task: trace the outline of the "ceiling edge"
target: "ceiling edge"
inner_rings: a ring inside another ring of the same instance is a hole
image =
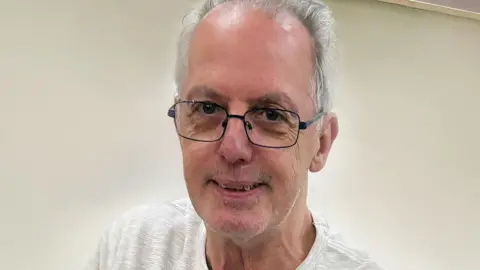
[[[454,16],[467,18],[480,21],[480,13],[475,13],[475,12],[458,9],[453,8],[445,6],[438,5],[430,3],[422,2],[411,0],[377,0],[377,1],[400,5],[408,7],[413,8],[437,12]]]

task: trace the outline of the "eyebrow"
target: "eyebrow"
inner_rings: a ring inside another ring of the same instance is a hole
[[[267,93],[259,98],[250,99],[248,103],[266,104],[264,105],[271,104],[276,104],[283,105],[288,107],[288,109],[298,112],[298,108],[297,107],[291,98],[286,94],[282,92],[274,92],[270,93]]]
[[[198,85],[191,88],[187,96],[186,97],[187,100],[189,100],[197,98],[206,98],[215,100],[228,101],[228,98],[225,97],[218,93],[215,89],[208,87],[204,85]]]
[[[259,104],[262,105],[267,105],[276,104],[286,106],[289,110],[293,110],[294,112],[298,112],[298,108],[291,98],[286,94],[280,91],[267,93],[262,96],[248,99],[247,102],[251,105]],[[205,98],[220,101],[227,103],[230,99],[222,95],[214,89],[204,85],[198,85],[192,87],[186,97],[186,99],[190,100],[198,98]]]

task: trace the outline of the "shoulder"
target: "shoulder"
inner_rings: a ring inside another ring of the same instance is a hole
[[[197,217],[189,200],[187,199],[181,199],[179,200],[171,201],[163,203],[137,206],[124,213],[123,215],[113,222],[111,229],[122,228],[122,230],[147,230],[163,228],[166,229],[175,228],[177,226],[186,224],[188,220],[195,220]]]
[[[341,234],[332,230],[325,218],[317,213],[312,212],[315,226],[319,235],[318,239],[322,239],[322,243],[321,252],[319,252],[321,258],[318,260],[322,262],[322,267],[328,266],[327,269],[338,269],[361,270],[383,270],[380,266],[374,262],[367,252],[351,245],[345,242]]]
[[[145,262],[150,266],[149,258],[154,258],[163,265],[183,253],[182,247],[186,241],[191,241],[192,235],[197,235],[202,223],[188,199],[182,199],[159,204],[144,205],[133,208],[114,221],[105,231],[98,245],[96,253],[90,263],[91,269],[108,269],[120,265],[138,263],[145,266]]]
[[[129,210],[113,222],[106,232],[107,234],[114,235],[121,239],[121,237],[126,235],[132,238],[132,236],[144,237],[150,234],[167,234],[173,231],[180,230],[192,223],[199,221],[195,212],[188,199],[182,199],[158,204],[144,205],[138,206]]]

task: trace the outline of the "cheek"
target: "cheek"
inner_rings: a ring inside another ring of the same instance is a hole
[[[319,146],[319,140],[314,137],[315,134],[306,133],[304,136],[299,137],[297,145],[295,147],[295,155],[297,160],[298,166],[304,170],[308,171],[309,168],[315,154],[318,150]],[[312,130],[307,131],[312,133]]]
[[[204,177],[204,170],[211,167],[210,164],[212,160],[215,155],[213,143],[201,143],[197,142],[183,141],[181,145],[183,157],[184,172],[187,182],[190,180],[193,181],[197,181],[199,177]]]
[[[293,146],[292,148],[288,149],[278,149],[274,150],[267,155],[269,156],[263,156],[264,160],[267,160],[268,168],[263,168],[271,172],[273,179],[277,179],[276,183],[272,184],[278,188],[287,189],[282,192],[286,192],[293,188],[293,190],[300,180],[298,174],[301,170],[297,152]]]

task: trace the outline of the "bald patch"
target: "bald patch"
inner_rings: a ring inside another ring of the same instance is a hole
[[[276,8],[272,8],[267,6],[260,6],[247,2],[237,3],[227,2],[216,7],[197,25],[197,30],[200,31],[205,27],[213,27],[218,33],[243,29],[249,32],[268,36],[264,33],[269,33],[273,35],[278,42],[287,41],[290,45],[303,47],[311,56],[315,56],[313,40],[308,30],[296,16],[287,11]],[[315,65],[312,58],[312,67]]]

